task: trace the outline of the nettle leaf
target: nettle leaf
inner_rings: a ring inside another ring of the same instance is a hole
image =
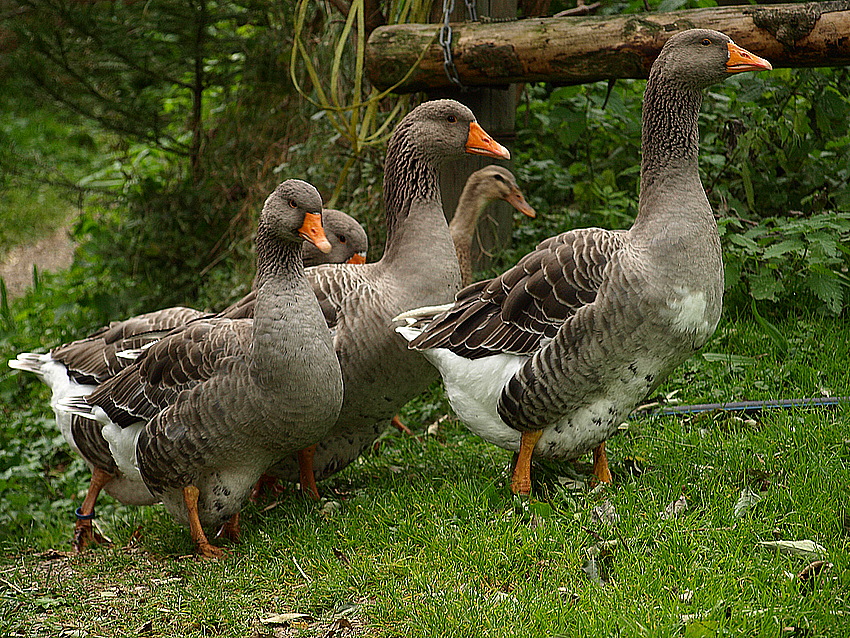
[[[835,274],[823,267],[812,269],[806,279],[806,285],[819,299],[825,303],[829,310],[836,314],[840,313],[843,307],[844,299],[844,284]]]
[[[786,239],[770,246],[764,250],[762,258],[766,260],[775,259],[784,255],[790,252],[801,253],[805,245],[803,241],[797,237],[793,239]]]
[[[839,246],[837,239],[834,235],[823,232],[816,232],[808,235],[806,238],[810,244],[809,259],[809,263],[820,263],[838,257],[840,253]]]
[[[782,282],[778,280],[772,271],[768,269],[761,269],[758,273],[751,275],[748,279],[750,288],[750,292],[753,298],[759,300],[777,300],[777,295],[785,290]]]
[[[732,234],[729,238],[731,242],[745,249],[749,254],[757,254],[761,249],[755,241],[746,235]]]
[[[722,217],[717,220],[718,232],[721,237],[731,236],[732,235],[740,232],[742,228],[742,224],[740,220],[732,217]]]
[[[727,255],[724,256],[724,264],[725,286],[726,290],[734,289],[740,282],[742,270],[742,261],[735,255]]]
[[[569,145],[575,143],[585,131],[587,127],[587,116],[584,110],[578,111],[568,108],[558,107],[552,111],[560,122],[557,131],[557,135],[560,142],[565,145]]]

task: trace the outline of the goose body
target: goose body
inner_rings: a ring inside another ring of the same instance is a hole
[[[535,217],[536,213],[527,202],[517,184],[514,175],[507,169],[497,165],[490,165],[471,173],[459,198],[456,209],[449,224],[449,228],[458,259],[461,276],[461,283],[464,287],[472,283],[473,276],[471,247],[478,222],[486,207],[495,200],[503,200],[509,203],[518,211],[529,217]]]
[[[698,175],[698,115],[703,89],[734,72],[771,68],[769,63],[737,47],[725,34],[708,30],[690,30],[671,37],[652,67],[644,98],[641,188],[638,215],[631,229],[619,231],[591,228],[567,232],[544,241],[501,276],[464,288],[451,306],[414,310],[399,317],[409,323],[397,329],[441,371],[452,407],[471,430],[492,443],[520,453],[511,486],[514,491],[528,493],[530,456],[568,460],[600,447],[639,401],[707,341],[718,323],[722,307],[723,271],[718,230]],[[599,472],[608,480],[607,465]]]
[[[286,180],[265,202],[257,236],[258,270],[254,319],[204,318],[174,330],[141,351],[137,359],[88,395],[59,401],[58,408],[102,424],[102,435],[119,470],[132,481],[141,478],[149,491],[179,520],[188,523],[199,552],[205,556],[220,556],[222,551],[209,544],[202,528],[230,523],[229,532],[238,533],[238,511],[258,477],[273,462],[317,441],[335,421],[342,400],[342,378],[329,332],[314,295],[305,278],[301,252],[302,237],[327,250],[331,250],[321,228],[321,197],[311,185],[297,180]]]
[[[419,355],[409,352],[403,340],[392,331],[392,317],[409,307],[450,301],[460,285],[457,260],[442,208],[436,174],[440,163],[468,152],[506,159],[510,153],[487,136],[468,109],[453,100],[440,100],[421,105],[405,118],[394,134],[387,156],[385,186],[388,234],[384,257],[374,264],[317,266],[306,273],[332,334],[345,381],[344,408],[328,436],[319,443],[309,468],[297,454],[275,465],[274,476],[300,482],[317,495],[312,472],[321,479],[347,466],[380,435],[399,408],[437,378],[433,367]],[[78,393],[83,396],[129,364],[119,353],[140,348],[161,338],[168,330],[205,315],[192,309],[174,308],[139,316],[106,328],[62,353],[63,364],[94,382]],[[257,293],[253,291],[217,316],[229,319],[253,318]]]

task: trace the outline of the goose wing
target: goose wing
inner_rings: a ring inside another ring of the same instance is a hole
[[[194,320],[183,328],[172,332],[143,351],[135,363],[101,385],[87,397],[87,402],[102,408],[113,422],[121,427],[126,427],[141,420],[150,421],[161,411],[176,402],[180,394],[210,380],[218,373],[227,374],[228,370],[243,361],[250,347],[251,333],[251,321],[220,318]]]
[[[610,258],[625,243],[625,232],[591,228],[565,232],[542,242],[513,267],[498,277],[473,284],[460,292],[451,308],[431,321],[420,335],[409,344],[415,349],[445,348],[464,358],[476,359],[499,353],[530,354],[539,349],[545,341],[553,338],[562,324],[578,310],[594,301]]]
[[[118,353],[127,350],[136,349],[160,338],[169,331],[205,314],[200,311],[183,307],[173,307],[141,315],[122,321],[110,323],[85,338],[53,348],[50,353],[53,359],[65,365],[71,378],[78,383],[97,385],[116,375],[132,361],[126,358],[118,357]]]
[[[315,267],[307,270],[306,275],[312,287],[329,328],[336,335],[337,328],[354,320],[364,309],[375,305],[380,294],[376,287],[372,264],[353,265],[349,264],[329,264]]]

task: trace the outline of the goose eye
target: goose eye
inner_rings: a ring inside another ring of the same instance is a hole
[[[701,44],[704,46],[708,46],[711,45],[711,41],[709,38],[705,38],[701,40]]]
[[[345,244],[346,242],[346,238],[344,235],[340,235],[339,234],[338,239],[340,243]]]
[[[298,208],[298,204],[297,203],[294,199],[290,199],[289,202],[290,207],[293,208]]]
[[[450,116],[447,116],[447,120],[449,123],[453,123],[457,122],[457,120],[456,116],[452,115],[448,115]]]
[[[501,183],[505,183],[507,181],[500,175],[497,174],[493,176],[495,180]]]

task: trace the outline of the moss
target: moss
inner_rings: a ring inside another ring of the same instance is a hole
[[[469,49],[463,57],[464,62],[474,69],[489,77],[522,76],[524,72],[524,68],[514,47],[509,44],[498,45],[491,43],[485,43]]]
[[[844,2],[829,2],[825,3],[811,3],[804,5],[795,6],[793,10],[760,8],[753,10],[753,21],[755,26],[766,30],[772,34],[778,41],[787,47],[792,47],[800,40],[808,36],[815,27],[822,13],[835,9],[834,5],[842,5],[845,9],[850,3]]]

